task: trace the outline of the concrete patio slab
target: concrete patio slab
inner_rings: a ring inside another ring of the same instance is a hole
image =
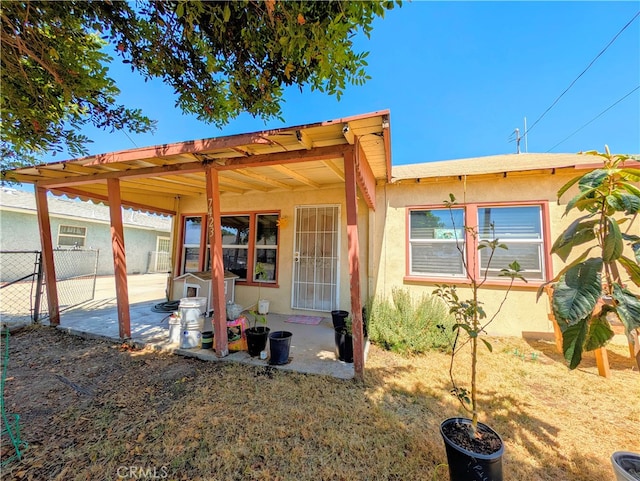
[[[153,311],[154,306],[165,301],[166,275],[154,274],[129,276],[131,328],[131,341],[141,346],[147,346],[178,355],[192,357],[208,361],[222,362],[229,361],[261,366],[268,366],[268,360],[250,357],[246,351],[233,352],[223,358],[218,358],[212,349],[181,349],[179,345],[169,342],[169,313]],[[353,364],[337,360],[335,352],[334,331],[329,313],[318,325],[298,324],[285,321],[291,316],[271,313],[267,316],[270,331],[287,331],[292,333],[289,363],[273,367],[278,369],[350,379],[354,376]],[[75,335],[120,341],[119,335],[116,299],[113,278],[99,278],[94,300],[61,312],[61,322],[59,328]]]

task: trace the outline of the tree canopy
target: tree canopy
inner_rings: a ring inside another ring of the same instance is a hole
[[[86,155],[89,139],[78,132],[87,123],[103,129],[122,129],[137,133],[151,131],[156,124],[137,109],[131,109],[116,102],[120,90],[108,73],[108,65],[115,60],[108,51],[147,79],[160,78],[175,90],[177,107],[203,121],[222,126],[244,111],[263,119],[280,118],[283,89],[287,86],[306,86],[340,98],[347,84],[361,85],[369,78],[365,72],[367,52],[354,52],[353,36],[360,31],[369,37],[373,21],[395,5],[390,1],[279,1],[275,0],[209,1],[140,0],[134,4],[120,1],[72,2],[33,1],[7,1],[0,3],[2,52],[1,59],[1,149],[3,169],[33,161],[32,155],[66,150],[73,155]]]

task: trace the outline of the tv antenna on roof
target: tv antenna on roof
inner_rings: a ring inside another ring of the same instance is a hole
[[[516,141],[516,154],[521,154],[520,146],[520,142],[524,139],[525,148],[525,152],[528,152],[527,139],[527,127],[526,116],[524,119],[524,132],[523,136],[520,136],[520,129],[516,128],[510,136],[510,142]],[[514,135],[515,133],[515,138],[511,139]]]

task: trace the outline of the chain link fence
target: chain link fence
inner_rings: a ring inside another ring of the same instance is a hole
[[[48,315],[45,284],[40,251],[0,251],[0,315],[3,322],[12,323],[37,321]],[[59,309],[63,310],[93,299],[95,292],[96,275],[98,263],[99,251],[75,249],[67,250],[58,249],[53,251],[57,283]]]
[[[41,285],[42,280],[41,269],[41,251],[0,251],[0,315],[3,322],[23,322],[28,323],[41,317],[38,311],[39,301],[39,294],[42,290]]]

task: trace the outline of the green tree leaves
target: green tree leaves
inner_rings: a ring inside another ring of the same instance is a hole
[[[33,1],[1,3],[2,20],[2,150],[16,161],[30,162],[29,154],[66,149],[73,155],[85,155],[88,139],[77,132],[84,125],[91,124],[100,128],[147,132],[155,125],[138,110],[119,105],[116,100],[119,90],[105,68],[113,59],[105,52],[112,48],[117,56],[147,79],[160,78],[174,89],[177,105],[183,112],[195,114],[200,120],[222,126],[243,112],[264,119],[280,118],[283,89],[287,86],[306,87],[340,97],[348,84],[362,85],[368,78],[365,70],[367,53],[354,51],[353,36],[360,31],[369,36],[374,19],[394,7],[394,2],[382,1],[352,2],[344,0],[331,0],[319,2],[255,1],[161,1],[142,0],[134,5],[127,2],[89,2],[81,1],[49,2]]]
[[[572,370],[579,365],[584,351],[592,350],[604,346],[614,334],[610,324],[610,319],[619,319],[625,326],[627,332],[640,327],[640,297],[622,285],[621,273],[625,272],[633,284],[640,287],[640,236],[629,232],[640,209],[640,189],[635,185],[640,178],[639,169],[625,168],[624,163],[630,157],[622,155],[611,155],[607,146],[604,153],[588,152],[603,158],[603,166],[571,180],[561,187],[558,193],[558,199],[576,184],[579,191],[567,204],[565,214],[575,209],[589,213],[572,222],[556,240],[551,251],[565,261],[574,253],[574,258],[553,281],[552,309],[563,334],[563,352]],[[624,255],[625,243],[634,251],[635,260]],[[588,257],[592,251],[600,253],[598,257]],[[628,231],[623,233],[622,225]]]

